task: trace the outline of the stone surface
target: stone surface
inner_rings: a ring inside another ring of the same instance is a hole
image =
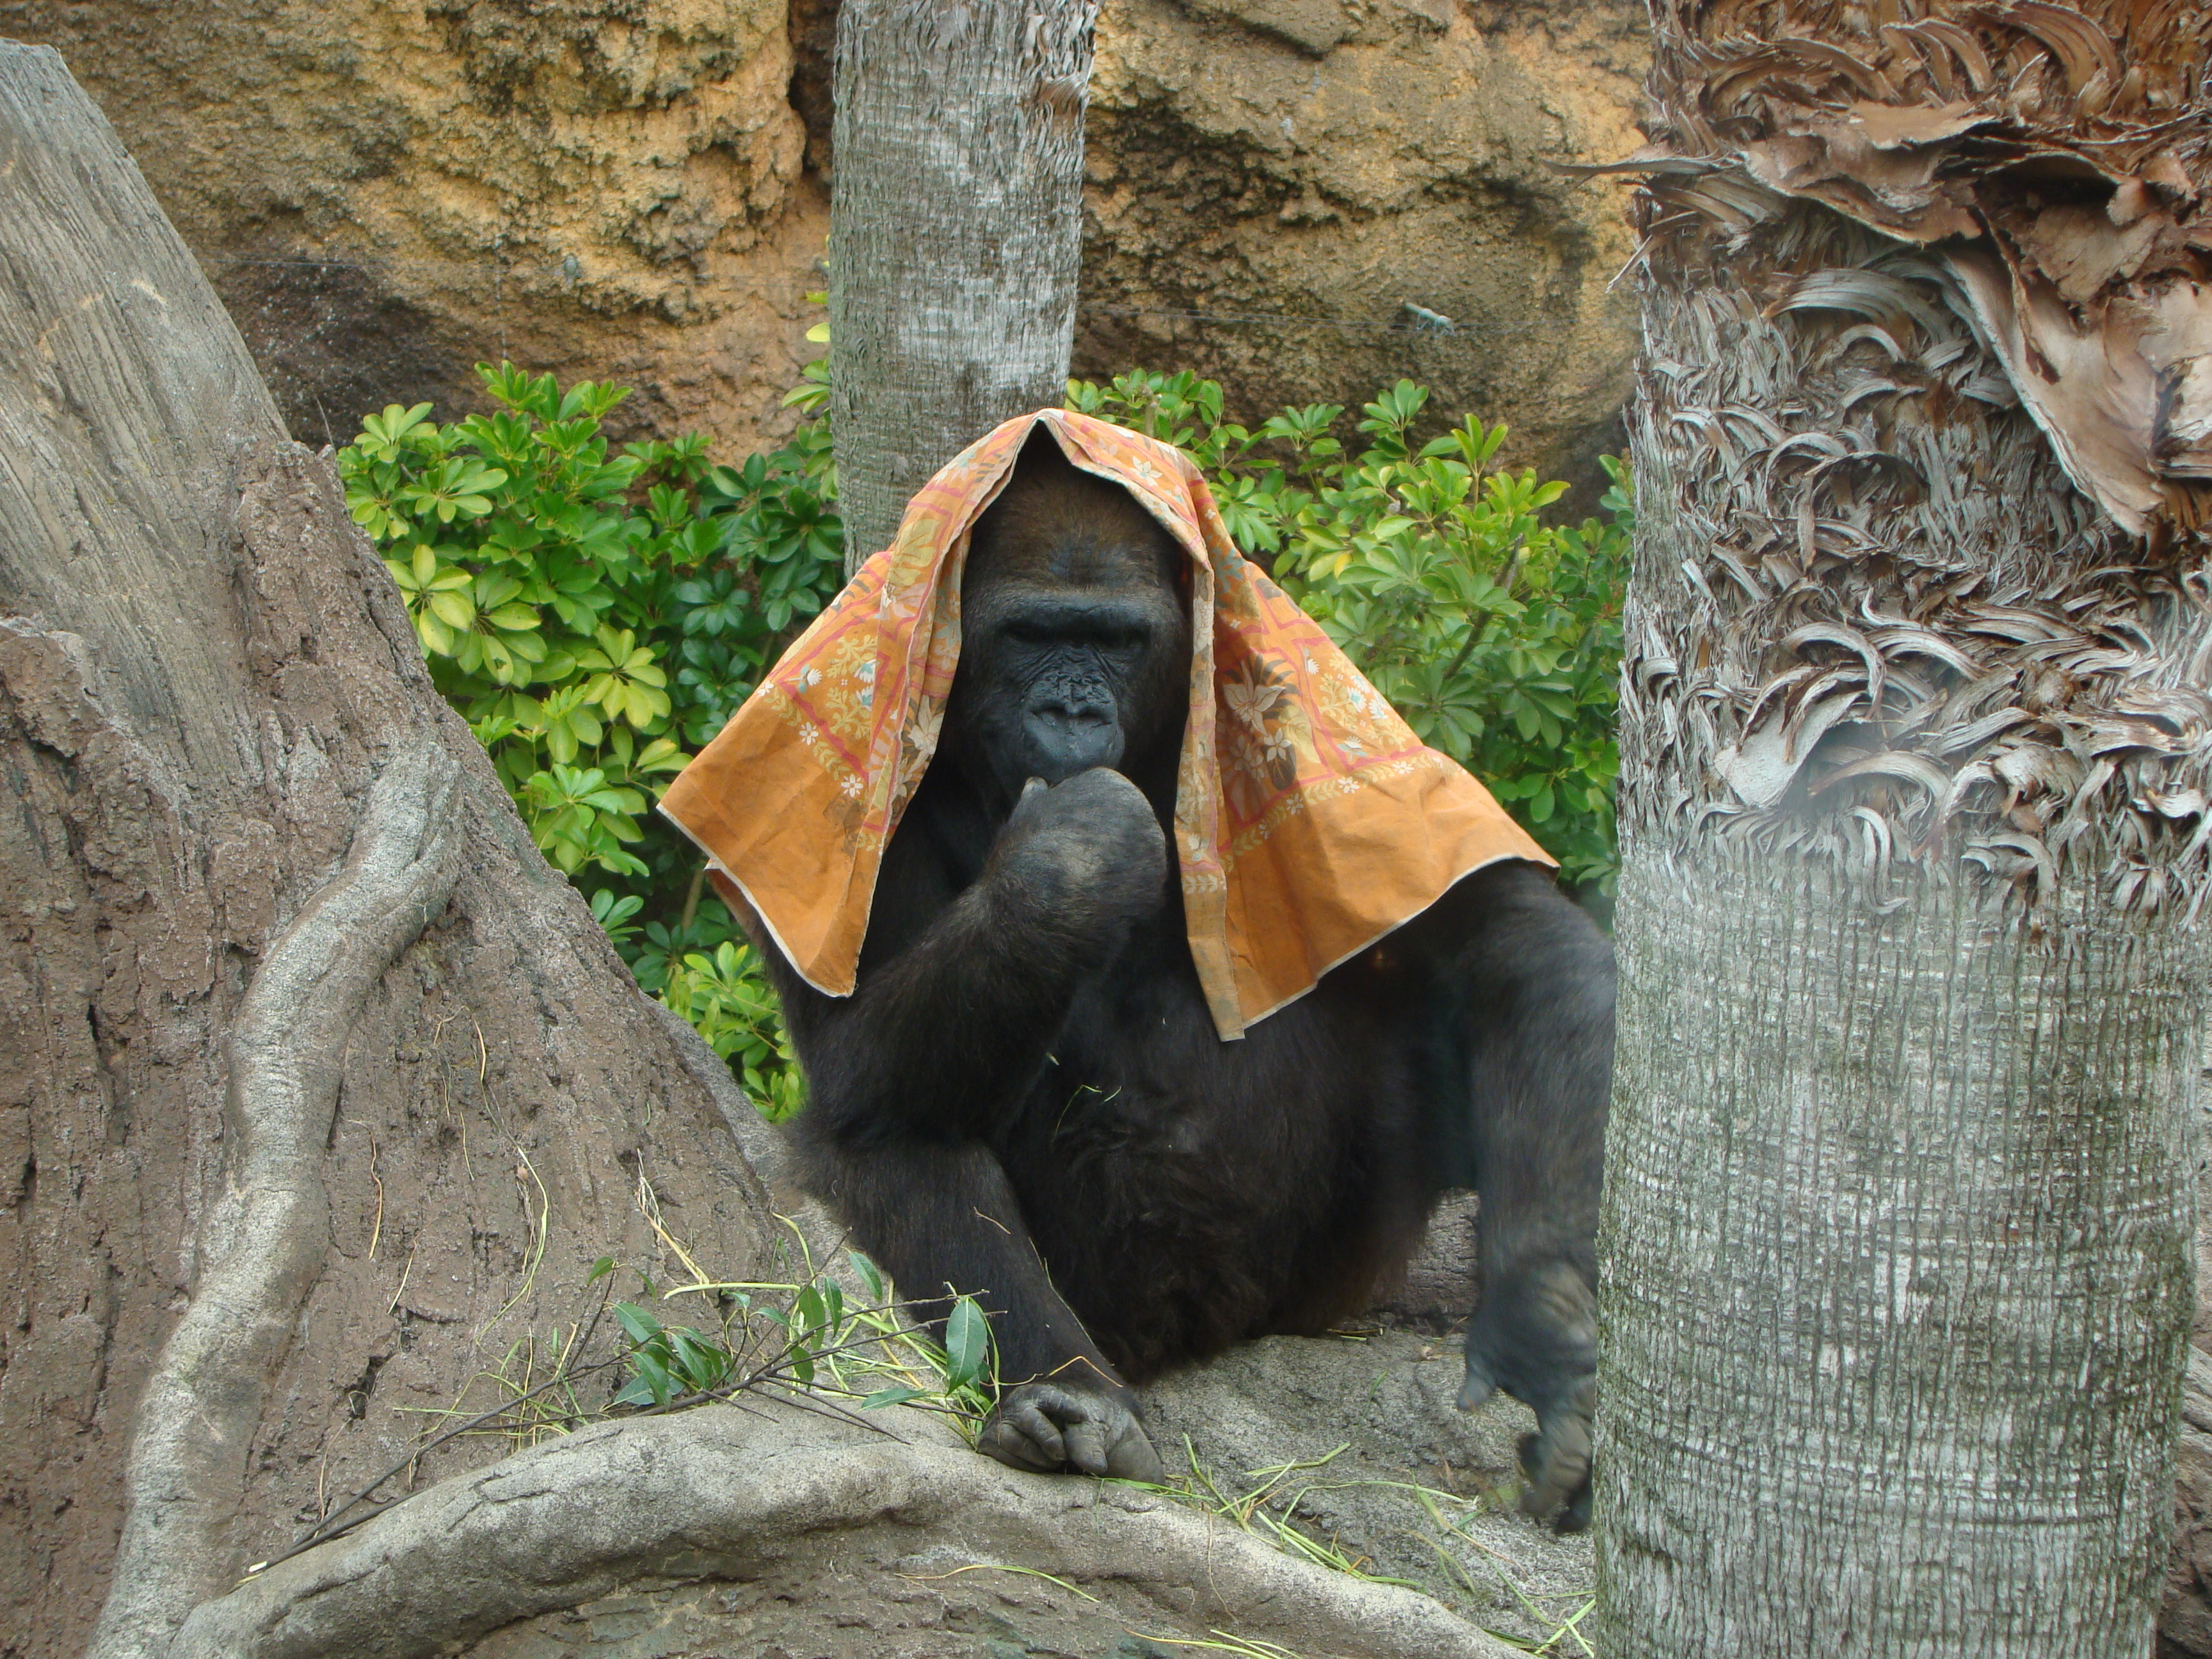
[[[1527,1408],[1501,1395],[1472,1414],[1455,1407],[1464,1370],[1458,1340],[1449,1336],[1386,1328],[1364,1336],[1318,1339],[1275,1337],[1245,1345],[1203,1367],[1162,1380],[1144,1392],[1148,1425],[1171,1472],[1201,1471],[1224,1498],[1238,1498],[1273,1483],[1270,1511],[1370,1575],[1412,1582],[1487,1632],[1534,1646],[1553,1637],[1590,1599],[1593,1569],[1589,1536],[1559,1537],[1518,1514],[1517,1443],[1535,1424]],[[1297,1462],[1314,1467],[1274,1474]]]
[[[281,1564],[193,1612],[175,1648],[177,1659],[301,1659],[338,1653],[373,1659],[469,1650],[508,1659],[581,1652],[625,1659],[738,1652],[882,1659],[988,1653],[1118,1655],[1163,1641],[1185,1650],[1224,1632],[1304,1653],[1389,1659],[1504,1659],[1510,1651],[1417,1590],[1336,1573],[1276,1550],[1218,1515],[1115,1483],[1013,1472],[975,1455],[933,1415],[898,1407],[860,1418],[755,1396],[738,1409],[714,1407],[589,1428],[419,1493],[339,1540]]]
[[[474,393],[473,362],[506,356],[533,368],[636,386],[628,422],[641,430],[708,427],[734,445],[750,443],[806,356],[803,299],[827,233],[827,196],[801,176],[805,132],[787,97],[793,64],[783,0],[557,0],[522,7],[483,0],[323,5],[313,0],[222,0],[187,7],[141,0],[92,5],[3,0],[0,34],[54,45],[108,115],[231,310],[297,437],[345,441],[361,414],[393,400],[453,403]]]
[[[475,396],[470,365],[486,357],[636,386],[616,427],[624,435],[703,427],[732,452],[788,428],[779,399],[816,349],[804,340],[827,230],[828,76],[835,0],[435,0],[326,6],[311,1],[0,0],[0,34],[55,45],[105,108],[228,303],[298,438],[344,442],[363,411],[427,398],[448,412]],[[1605,289],[1631,250],[1616,185],[1571,181],[1550,162],[1613,159],[1632,149],[1644,25],[1632,0],[1507,7],[1499,0],[1105,0],[1099,20],[1078,373],[1190,367],[1224,380],[1240,416],[1322,398],[1354,406],[1401,374],[1436,386],[1440,405],[1512,422],[1515,455],[1567,469],[1610,438],[1632,340],[1629,313]],[[1407,301],[1455,323],[1451,334],[1413,330]]]
[[[1090,228],[1078,340],[1078,371],[1105,374],[1134,361],[1154,368],[1193,368],[1223,381],[1246,414],[1323,399],[1354,407],[1401,375],[1433,387],[1440,407],[1507,419],[1515,428],[1510,457],[1584,471],[1622,401],[1633,341],[1630,307],[1607,287],[1633,251],[1617,185],[1570,179],[1553,163],[1618,160],[1641,142],[1632,123],[1646,58],[1642,9],[1611,3],[1473,6],[1448,0],[1105,0],[1100,19],[1091,127]],[[1450,333],[1419,327],[1408,303],[1452,322]]]

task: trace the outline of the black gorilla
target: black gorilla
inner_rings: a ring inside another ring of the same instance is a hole
[[[1158,1479],[1161,1467],[1135,1416],[1129,1384],[1261,1333],[1319,1333],[1363,1307],[1379,1275],[1402,1264],[1443,1190],[1478,1187],[1482,1297],[1466,1343],[1469,1406],[1503,1386],[1536,1410],[1541,1431],[1522,1447],[1529,1510],[1578,1527],[1588,1517],[1595,1231],[1613,1041],[1613,961],[1604,938],[1534,866],[1492,865],[1231,1044],[1218,1039],[1187,945],[1180,889],[1168,850],[1191,653],[1184,553],[1125,489],[1073,468],[1041,428],[974,532],[963,589],[963,647],[938,753],[885,853],[853,996],[825,997],[766,951],[811,1089],[797,1127],[806,1181],[909,1294],[972,1293],[993,1314],[1003,1391],[981,1448],[1012,1465]]]

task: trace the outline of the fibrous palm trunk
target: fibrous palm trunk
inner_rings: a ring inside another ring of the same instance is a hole
[[[831,407],[848,568],[889,543],[908,498],[945,461],[1004,419],[1062,399],[1072,343],[1080,244],[1084,135],[1096,0],[845,0],[837,21],[830,282]]]
[[[1599,1648],[1613,1659],[1974,1655],[2096,1659],[2147,1652],[2172,1508],[2172,1444],[2191,1310],[2191,1157],[2200,1027],[2212,629],[2204,565],[2212,362],[2202,10],[1901,4],[1862,9],[1684,4],[1655,9],[1662,145],[1643,159],[1644,349],[1631,428],[1639,516],[1621,711],[1623,1004],[1603,1240]]]

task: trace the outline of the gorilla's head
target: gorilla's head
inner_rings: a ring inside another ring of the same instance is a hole
[[[995,809],[1009,809],[1030,777],[1054,784],[1095,766],[1118,769],[1152,792],[1171,780],[1184,725],[1191,646],[1185,552],[1122,487],[1074,468],[1042,427],[1030,438],[1004,490],[975,523],[962,585],[962,653],[945,726],[954,761]]]

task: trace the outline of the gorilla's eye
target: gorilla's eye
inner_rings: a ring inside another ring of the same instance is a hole
[[[1020,617],[1008,621],[1000,631],[1008,642],[1033,648],[1086,647],[1117,653],[1141,650],[1150,646],[1151,629],[1135,621],[1079,614],[1056,617]]]

